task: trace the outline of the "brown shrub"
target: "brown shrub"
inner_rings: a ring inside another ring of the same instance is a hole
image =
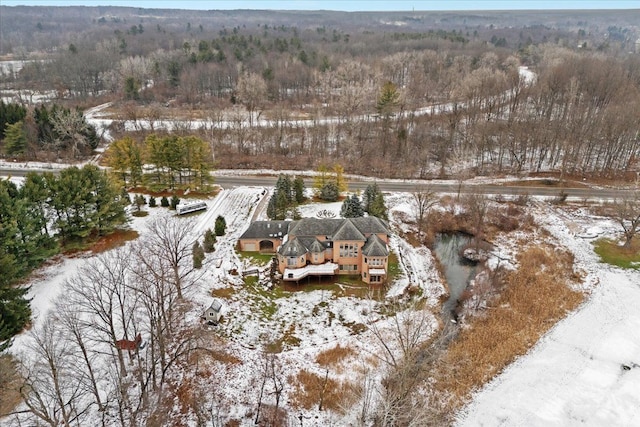
[[[293,386],[293,391],[290,396],[292,405],[299,408],[310,409],[313,407],[319,407],[322,401],[322,409],[329,409],[339,413],[344,413],[345,409],[349,408],[362,392],[361,388],[352,383],[346,382],[339,382],[327,376],[321,376],[303,369],[294,377],[289,377],[289,381]]]
[[[0,417],[9,413],[22,401],[20,393],[20,388],[23,382],[17,370],[17,364],[15,359],[11,355],[4,355],[0,356],[0,389],[3,391],[0,394]]]
[[[572,254],[547,247],[533,247],[524,252],[519,258],[519,269],[505,275],[506,286],[501,295],[496,299],[490,316],[473,319],[468,328],[461,330],[459,336],[450,346],[435,376],[437,380],[437,388],[442,391],[447,391],[456,396],[452,404],[456,407],[462,404],[472,391],[492,378],[517,357],[523,354],[537,342],[539,338],[570,311],[575,309],[584,299],[584,295],[571,289],[569,285],[577,276],[573,272],[573,258]]]
[[[342,361],[346,358],[350,356],[355,354],[355,350],[350,347],[343,347],[339,345],[331,349],[326,350],[318,354],[316,358],[316,362],[320,365],[324,367],[334,366]]]
[[[96,242],[92,244],[91,249],[92,253],[101,253],[119,247],[123,245],[128,241],[135,240],[139,235],[138,231],[132,230],[115,230],[115,231],[105,236],[100,237]]]

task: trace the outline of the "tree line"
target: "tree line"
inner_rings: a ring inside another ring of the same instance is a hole
[[[206,190],[212,181],[211,172],[213,162],[209,145],[203,140],[195,136],[181,136],[174,134],[161,135],[157,134],[150,134],[140,143],[129,136],[115,141],[111,144],[107,153],[108,164],[121,184],[133,187],[143,184],[153,188],[167,188],[173,190],[179,187],[191,186],[200,190]]]
[[[8,180],[0,180],[0,264],[2,272],[0,280],[0,342],[4,342],[24,328],[30,318],[29,302],[25,299],[26,288],[15,287],[17,283],[59,250],[60,246],[107,234],[126,221],[124,207],[129,201],[112,182],[105,172],[92,165],[81,168],[73,167],[62,170],[58,175],[51,173],[29,173],[21,187]]]

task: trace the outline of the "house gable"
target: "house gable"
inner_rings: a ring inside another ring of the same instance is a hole
[[[363,233],[352,223],[350,219],[345,219],[343,222],[333,235],[332,240],[337,241],[365,241],[366,239]]]
[[[373,234],[367,240],[362,250],[362,255],[370,257],[385,257],[389,255],[389,252],[386,243],[380,239],[377,235]]]

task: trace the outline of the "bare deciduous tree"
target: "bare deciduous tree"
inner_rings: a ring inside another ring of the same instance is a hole
[[[622,228],[625,241],[624,243],[624,247],[629,247],[632,240],[640,230],[640,189],[637,189],[629,194],[613,202],[613,217]]]
[[[424,230],[424,226],[427,219],[429,209],[430,209],[438,203],[438,198],[435,192],[431,189],[427,187],[418,187],[412,193],[412,199],[416,221],[418,228],[418,233],[421,234]]]
[[[253,116],[254,112],[258,111],[262,103],[266,98],[267,90],[267,86],[264,80],[260,75],[253,73],[245,73],[239,77],[236,87],[237,99],[245,105],[249,113],[249,126],[253,126]],[[258,117],[261,115],[258,112]]]
[[[46,322],[41,329],[34,330],[31,335],[32,342],[29,348],[30,354],[22,360],[23,373],[25,378],[21,391],[25,404],[36,417],[52,427],[63,426],[82,425],[90,405],[83,395],[87,392],[85,378],[74,367],[76,360],[76,355],[70,343],[66,340],[62,331],[56,329],[54,322]]]
[[[193,221],[176,220],[175,218],[164,217],[155,221],[149,226],[149,238],[147,243],[147,250],[158,259],[168,263],[173,273],[172,281],[177,291],[178,298],[182,300],[182,292],[184,287],[187,283],[187,279],[192,275],[194,269],[191,262],[192,248],[195,239],[190,235],[193,228]]]
[[[419,409],[429,405],[425,400],[415,401],[414,393],[421,381],[425,379],[422,375],[422,365],[429,356],[426,344],[435,327],[435,319],[433,315],[423,308],[418,308],[417,303],[413,302],[390,319],[391,323],[388,327],[382,328],[375,323],[368,325],[380,347],[380,351],[373,355],[385,363],[388,369],[383,382],[384,389],[380,393],[381,398],[376,411],[376,422],[382,426],[411,425]]]

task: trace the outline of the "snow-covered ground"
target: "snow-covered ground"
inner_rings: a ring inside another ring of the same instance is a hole
[[[640,271],[623,270],[600,263],[592,248],[591,238],[597,235],[614,236],[618,231],[608,219],[591,217],[582,209],[565,212],[546,207],[537,218],[556,238],[576,256],[576,266],[586,273],[584,284],[591,292],[586,301],[578,310],[556,325],[527,353],[474,395],[471,403],[459,413],[457,424],[461,426],[574,426],[640,426],[640,310]]]
[[[380,305],[401,295],[410,287],[419,287],[432,310],[437,313],[439,299],[445,291],[430,251],[425,248],[415,248],[394,234],[389,244],[400,261],[402,274],[382,296],[366,298],[351,284],[283,290],[269,290],[266,284],[245,285],[240,272],[256,266],[249,260],[238,258],[234,244],[253,219],[264,219],[264,201],[269,193],[263,187],[241,187],[222,191],[214,198],[206,200],[208,207],[206,211],[186,217],[175,217],[190,227],[193,237],[201,239],[206,229],[213,228],[218,214],[226,218],[228,232],[217,240],[215,252],[207,255],[201,279],[184,295],[195,304],[185,319],[200,328],[199,316],[215,295],[225,303],[223,322],[212,330],[223,339],[225,352],[241,361],[236,364],[215,364],[211,366],[212,377],[224,379],[227,385],[211,399],[229,415],[250,424],[245,416],[254,409],[264,361],[263,348],[268,343],[281,340],[283,351],[277,355],[283,371],[292,374],[303,369],[323,376],[325,370],[314,361],[318,354],[337,345],[353,349],[354,353],[343,362],[346,368],[330,372],[332,379],[360,384],[370,380],[380,391],[384,368],[373,361],[382,351],[373,331],[391,336],[392,321],[379,310]],[[465,425],[639,425],[640,418],[640,315],[636,308],[640,305],[640,272],[623,271],[600,263],[592,248],[592,237],[615,235],[617,226],[606,218],[595,217],[584,209],[558,208],[539,202],[535,218],[551,233],[551,237],[575,254],[577,268],[585,273],[584,288],[591,293],[582,307],[557,325],[526,355],[518,360],[473,397],[473,401],[458,414],[458,424]],[[78,257],[55,262],[38,272],[30,285],[35,331],[48,321],[56,296],[65,295],[64,282],[75,274],[87,258]],[[386,194],[391,225],[401,232],[401,217],[411,216],[411,194]],[[320,425],[348,425],[357,423],[357,408],[340,414],[312,409],[303,413]],[[299,212],[306,217],[325,215],[339,216],[340,203],[303,205]],[[173,212],[159,208],[149,208],[149,217],[132,218],[131,227],[144,235],[150,222],[162,216],[175,216]],[[16,337],[11,352],[18,355],[28,350],[29,332]],[[426,311],[428,318],[424,339],[437,327],[436,317]],[[282,402],[289,402],[293,389],[286,388]],[[263,275],[268,267],[260,266]],[[368,330],[364,325],[376,325]]]
[[[380,352],[378,341],[371,330],[367,330],[364,324],[374,324],[378,333],[391,334],[393,324],[379,309],[386,299],[384,294],[369,298],[362,286],[342,284],[270,291],[266,283],[259,282],[253,286],[246,286],[240,273],[256,266],[249,260],[239,258],[235,250],[235,243],[252,219],[264,219],[264,202],[270,193],[263,187],[242,187],[221,191],[215,198],[207,200],[208,210],[182,218],[164,208],[148,208],[149,216],[132,218],[131,227],[143,236],[152,221],[168,215],[185,222],[193,237],[201,239],[207,229],[213,229],[216,216],[221,215],[226,219],[227,233],[217,239],[214,252],[207,255],[201,277],[194,286],[185,291],[185,297],[194,303],[194,308],[186,314],[186,319],[196,327],[201,327],[199,317],[212,300],[212,293],[223,290],[225,297],[216,296],[224,302],[223,322],[212,330],[225,341],[224,351],[242,362],[235,364],[211,366],[213,378],[223,378],[232,386],[224,388],[215,398],[217,404],[228,409],[228,415],[242,418],[254,409],[259,379],[263,368],[263,348],[271,342],[282,341],[283,351],[277,355],[284,371],[292,374],[302,369],[322,375],[325,371],[314,361],[318,354],[337,345],[350,348],[355,352],[345,363],[363,367],[368,379],[379,386],[385,370],[375,368],[375,355]],[[66,296],[65,284],[92,255],[86,254],[71,258],[58,258],[34,275],[28,296],[32,301],[34,319],[31,330],[40,330],[55,314],[56,299]],[[437,302],[444,290],[429,250],[416,249],[394,236],[390,245],[399,256],[402,268],[405,272],[387,292],[387,298],[399,296],[410,285],[420,286],[430,306],[437,312]],[[320,425],[355,422],[358,413],[341,415],[328,411],[309,410],[304,415],[315,418]],[[316,217],[320,211],[339,216],[340,203],[303,205],[300,210],[303,216]],[[10,351],[20,357],[26,357],[33,339],[29,331],[16,337]],[[338,381],[360,382],[365,374],[353,368],[331,372],[331,377]],[[427,318],[424,340],[437,328],[436,316],[425,310]],[[388,202],[391,209],[406,209],[407,198],[391,197]],[[0,424],[9,423],[13,420],[4,419]],[[263,276],[268,266],[261,266]],[[271,398],[265,396],[267,404]]]

